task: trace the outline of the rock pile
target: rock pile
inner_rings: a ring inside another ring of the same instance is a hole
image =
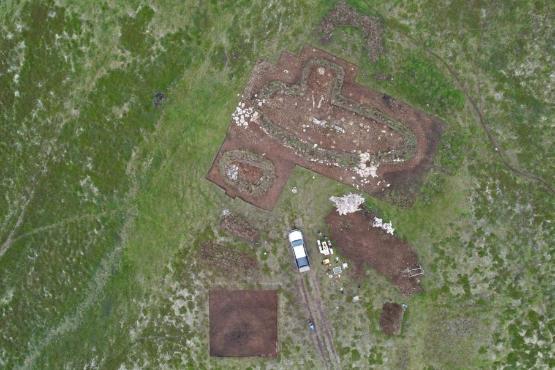
[[[382,221],[384,220],[375,216],[373,221],[372,226],[376,228],[380,228],[384,230],[386,232],[391,235],[393,235],[395,230],[392,225],[391,221],[386,223]]]
[[[341,197],[336,197],[334,196],[330,197],[330,201],[336,205],[337,211],[340,215],[343,215],[359,211],[360,210],[360,206],[364,201],[364,197],[358,194],[349,193]]]
[[[240,102],[236,108],[232,115],[233,122],[237,125],[243,128],[247,128],[250,121],[258,118],[258,112],[254,108],[250,107],[246,107],[244,102]]]

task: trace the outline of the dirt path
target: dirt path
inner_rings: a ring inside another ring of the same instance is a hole
[[[315,317],[311,308],[309,297],[305,287],[303,278],[299,277],[297,280],[297,287],[303,302],[307,308],[310,319]],[[329,356],[323,345],[323,340],[320,336],[317,330],[315,333],[311,333],[311,338],[313,342],[318,349],[319,352],[323,359],[325,364],[330,364]]]
[[[333,332],[331,328],[329,320],[327,318],[326,312],[322,305],[321,295],[319,283],[317,280],[316,273],[312,270],[308,277],[310,283],[314,291],[314,294],[316,298],[314,301],[321,320],[321,326],[323,330],[325,336],[328,342],[329,347],[328,347],[332,355],[334,362],[339,366],[340,359],[335,348],[333,344]]]
[[[4,242],[0,246],[0,259],[12,245],[15,240],[15,235],[21,226],[24,220],[29,205],[33,199],[35,194],[36,184],[36,178],[33,178],[32,183],[32,188],[28,196],[23,202],[20,213],[14,226],[7,236]]]
[[[315,271],[311,271],[298,277],[297,284],[303,300],[308,310],[310,317],[316,326],[316,331],[310,335],[316,340],[317,346],[328,368],[334,369],[339,368],[340,360],[333,344],[333,340],[332,331],[330,327],[328,319],[322,306],[319,284],[315,275]],[[310,292],[308,288],[309,285],[312,289]],[[303,278],[307,275],[307,279]]]

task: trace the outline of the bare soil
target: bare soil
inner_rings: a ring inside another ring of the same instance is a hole
[[[210,355],[220,357],[245,357],[254,356],[275,357],[277,353],[277,307],[278,301],[277,290],[229,290],[217,289],[209,291],[209,315],[210,327],[209,331],[210,341]]]
[[[259,168],[250,164],[242,162],[235,162],[234,164],[238,167],[239,171],[238,176],[244,179],[249,182],[254,183],[259,182],[263,175],[263,171]]]
[[[330,41],[334,30],[338,27],[345,26],[350,26],[360,28],[366,40],[367,44],[369,58],[372,62],[376,62],[379,57],[383,52],[383,28],[381,20],[376,17],[361,15],[354,9],[347,5],[345,1],[340,1],[337,5],[322,21],[320,25],[320,31],[322,34],[322,42],[325,43]]]
[[[207,241],[200,246],[198,259],[197,260],[207,268],[205,269],[227,276],[232,276],[248,274],[249,275],[255,274],[258,268],[258,263],[255,257],[239,250],[234,247],[222,244],[212,241]]]
[[[385,334],[390,335],[398,335],[401,329],[401,325],[404,313],[402,306],[400,304],[388,302],[383,305],[380,320],[380,327]]]
[[[224,189],[230,197],[236,196],[260,208],[270,209],[274,207],[293,168],[298,165],[371,194],[383,194],[393,189],[400,191],[412,185],[431,162],[442,126],[440,121],[391,97],[356,84],[357,67],[324,51],[306,46],[298,56],[284,51],[276,65],[262,61],[255,68],[241,100],[243,111],[256,112],[244,116],[246,124],[237,123],[236,118],[232,120],[225,140],[215,158],[207,178]],[[239,157],[245,164],[235,179],[231,180],[220,162]],[[256,169],[249,170],[246,165],[262,168],[262,182]]]
[[[398,287],[403,294],[408,295],[422,291],[419,277],[408,277],[407,269],[416,268],[419,264],[417,255],[409,244],[387,233],[383,229],[371,226],[375,216],[367,212],[362,211],[340,216],[334,209],[326,218],[330,233],[330,238],[335,242],[335,246],[345,258],[351,260],[357,275],[362,276],[366,267],[371,267]]]
[[[238,215],[233,214],[229,214],[221,217],[220,227],[227,232],[250,243],[254,243],[258,241],[260,236],[258,230],[253,226],[245,219]]]

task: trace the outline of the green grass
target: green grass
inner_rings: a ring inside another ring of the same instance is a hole
[[[554,226],[549,220],[555,209],[552,195],[536,182],[512,173],[498,161],[468,103],[467,95],[476,98],[501,148],[514,165],[552,182],[555,172],[550,125],[554,117],[549,63],[552,26],[545,17],[554,7],[546,1],[485,4],[434,1],[348,2],[364,13],[381,17],[385,26],[385,53],[375,65],[369,62],[360,31],[349,27],[335,30],[331,44],[321,45],[315,27],[334,2],[205,1],[105,2],[25,1],[0,4],[0,243],[11,242],[0,260],[0,368],[71,368],[96,367],[243,368],[322,366],[306,330],[294,293],[295,282],[283,234],[293,223],[303,228],[310,242],[324,226],[323,218],[331,208],[328,197],[353,190],[303,169],[295,169],[274,212],[261,211],[239,200],[231,200],[204,177],[224,137],[231,113],[257,59],[276,60],[282,50],[297,51],[306,43],[321,47],[360,65],[359,81],[442,118],[446,123],[437,156],[414,205],[407,209],[383,200],[368,198],[367,206],[395,225],[398,235],[416,247],[426,272],[423,295],[405,298],[382,277],[371,271],[358,283],[345,276],[341,281],[345,294],[323,276],[322,289],[344,367],[439,369],[478,368],[536,368],[555,366],[549,354],[553,328],[551,285]],[[280,320],[280,356],[275,360],[210,359],[207,354],[206,289],[213,285],[278,286],[280,294]],[[193,255],[200,241],[219,237],[217,222],[223,207],[242,214],[261,229],[263,242],[255,252],[264,268],[258,282],[246,279],[234,283],[200,270]],[[388,338],[377,329],[381,305],[388,299],[409,304],[401,336]],[[460,76],[462,87],[429,50],[442,57]],[[168,97],[160,108],[154,108],[151,97],[160,90]],[[375,80],[375,74],[391,75],[391,80]],[[354,295],[362,297],[360,303],[351,302]]]

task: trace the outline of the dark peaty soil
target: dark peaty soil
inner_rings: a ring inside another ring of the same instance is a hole
[[[277,290],[229,290],[217,289],[209,291],[209,316],[210,326],[209,330],[210,342],[210,355],[220,357],[243,357],[252,356],[275,357],[277,353]]]
[[[423,290],[418,277],[409,278],[403,271],[409,268],[414,268],[419,265],[418,258],[415,252],[409,244],[388,233],[381,229],[371,226],[375,216],[367,212],[362,211],[340,216],[334,209],[326,218],[330,233],[330,237],[335,243],[336,247],[344,257],[352,261],[357,275],[362,276],[366,267],[371,267],[398,287],[403,294],[409,295]]]
[[[400,304],[388,302],[383,305],[380,320],[380,327],[385,334],[390,335],[394,335],[399,334],[401,329],[401,325],[404,313],[402,306]]]

